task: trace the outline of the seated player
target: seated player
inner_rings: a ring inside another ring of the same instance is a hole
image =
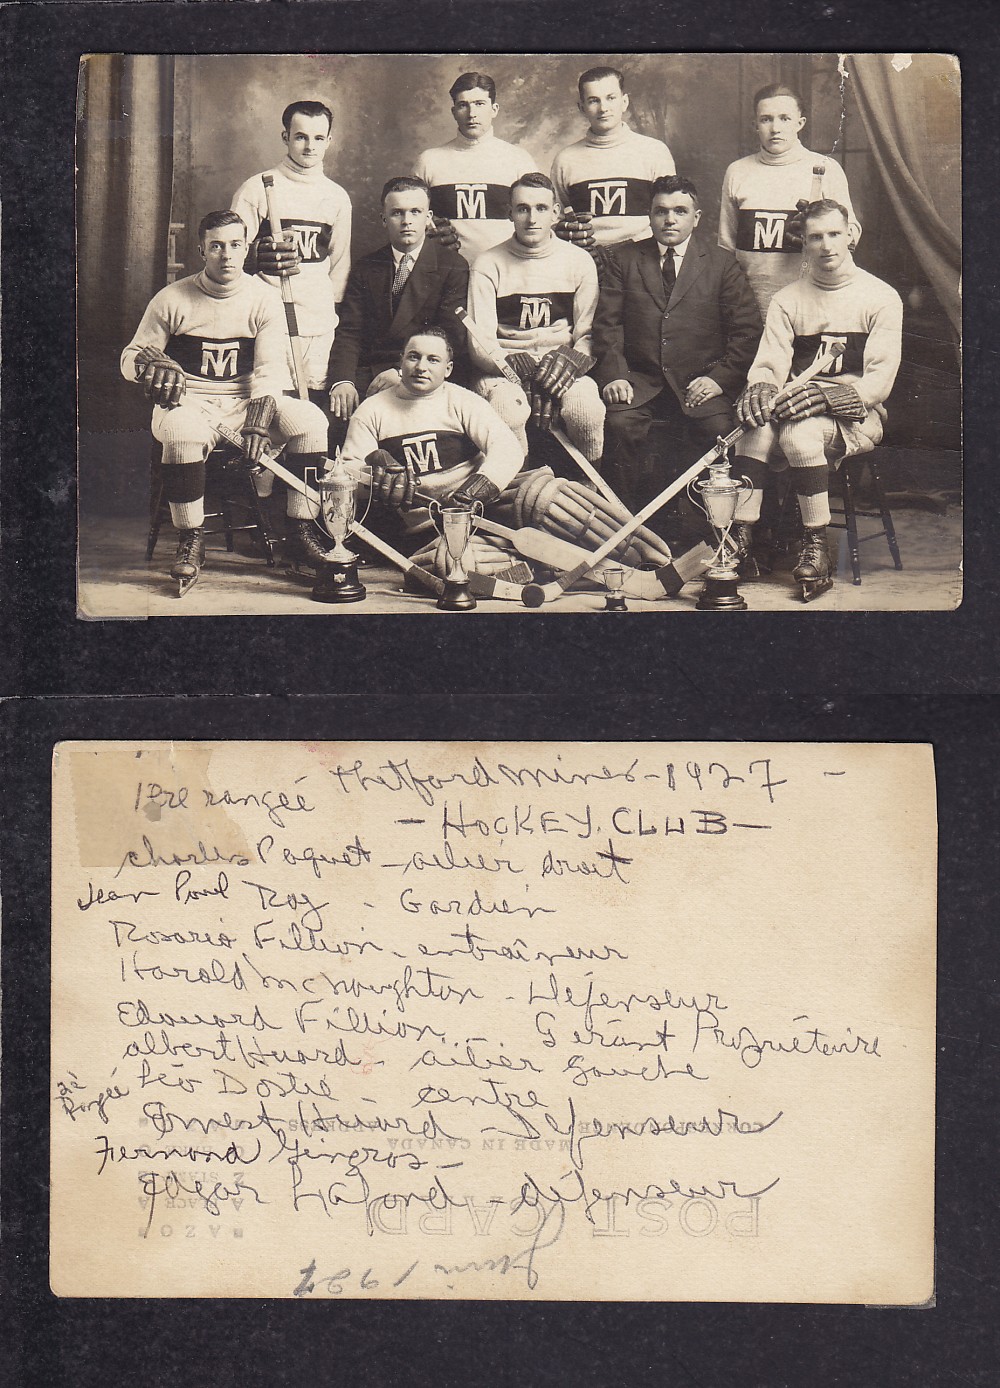
[[[494,79],[484,73],[466,72],[458,77],[450,90],[452,113],[459,131],[448,144],[422,151],[413,170],[430,188],[430,203],[439,234],[457,233],[462,253],[471,266],[480,253],[502,241],[507,234],[508,193],[511,183],[523,174],[536,170],[535,160],[526,151],[495,136],[492,132],[498,109]]]
[[[455,505],[492,504],[520,472],[524,454],[513,434],[482,398],[450,382],[454,350],[444,330],[433,326],[417,332],[406,342],[399,364],[400,382],[362,400],[352,416],[340,459],[361,475],[370,468],[372,497],[396,514],[410,533],[429,529],[428,511],[419,504],[418,492]]]
[[[799,94],[790,87],[775,83],[760,89],[754,97],[754,124],[759,150],[730,164],[724,178],[720,209],[719,246],[734,251],[754,290],[762,318],[766,316],[771,297],[778,289],[798,279],[802,271],[801,210],[806,204],[827,196],[847,207],[854,246],[862,233],[852,208],[846,177],[834,158],[804,149],[798,135],[806,123]]]
[[[389,243],[358,261],[351,269],[330,362],[330,412],[336,420],[348,421],[364,395],[399,383],[398,361],[406,341],[420,327],[434,323],[446,330],[458,347],[465,335],[455,316],[456,309],[466,305],[469,270],[466,262],[457,252],[428,237],[429,192],[422,180],[409,176],[390,179],[382,190],[382,221],[388,232]]]
[[[150,302],[133,338],[121,355],[121,371],[126,380],[140,382],[153,402],[152,433],[163,446],[163,484],[179,543],[171,572],[182,594],[197,580],[204,560],[205,458],[219,439],[217,424],[240,432],[248,461],[255,464],[269,436],[286,441],[285,465],[302,478],[306,466],[323,467],[327,428],[325,416],[314,404],[282,394],[288,386],[285,318],[280,294],[269,285],[242,272],[248,249],[245,224],[235,212],[219,211],[206,214],[199,227],[199,247],[205,268],[159,290]],[[304,558],[313,562],[321,552],[306,502],[289,488],[288,507]]]
[[[607,406],[606,476],[633,512],[647,502],[733,426],[733,404],[742,387],[761,333],[761,322],[751,290],[735,258],[696,233],[701,214],[696,186],[683,176],[672,175],[654,181],[648,221],[653,237],[620,247],[607,268],[594,325],[594,340],[598,363],[595,374]],[[669,440],[665,455],[648,462],[647,437],[654,418],[664,421]]]
[[[323,174],[323,161],[330,144],[333,118],[329,107],[317,101],[296,101],[287,106],[282,116],[285,157],[268,172],[274,179],[273,197],[283,226],[284,240],[277,243],[272,234],[262,172],[250,178],[235,192],[231,208],[243,218],[254,247],[256,272],[277,289],[285,278],[290,282],[310,398],[322,407],[326,406],[327,367],[337,322],[337,305],[344,295],[350,263],[352,207],[346,190]]]
[[[596,383],[586,374],[594,364],[591,335],[599,288],[593,259],[583,250],[552,235],[560,213],[552,183],[544,174],[528,173],[514,183],[509,192],[509,215],[515,234],[476,260],[470,273],[469,314],[479,331],[468,342],[474,367],[482,373],[473,385],[513,430],[527,452],[525,426],[530,415],[543,429],[551,426],[554,410],[561,418],[570,439],[592,463],[600,459],[603,451],[604,409]],[[517,373],[523,388],[516,387],[498,371],[498,355]],[[497,346],[495,354],[488,353],[479,338]]]
[[[557,235],[592,250],[641,239],[648,229],[648,214],[653,180],[676,172],[670,149],[661,141],[635,132],[624,121],[630,104],[622,72],[612,67],[594,67],[580,75],[578,108],[590,127],[585,137],[561,150],[552,165],[551,176],[565,218],[556,228]]]
[[[777,448],[790,466],[804,526],[803,547],[794,574],[807,601],[832,586],[826,531],[829,522],[828,471],[845,457],[870,451],[882,438],[885,402],[894,384],[901,357],[902,301],[893,288],[855,265],[850,252],[849,210],[826,198],[808,206],[803,213],[805,276],[779,290],[771,301],[760,346],[737,405],[739,421],[753,427],[740,444],[744,455],[764,462]],[[802,372],[833,344],[846,349],[830,370],[796,388],[776,405],[774,399],[789,377]],[[751,524],[759,517],[760,491],[756,491],[737,514]]]

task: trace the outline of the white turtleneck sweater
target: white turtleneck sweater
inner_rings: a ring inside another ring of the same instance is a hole
[[[771,297],[780,288],[798,278],[802,271],[801,247],[784,244],[784,226],[800,199],[831,198],[846,207],[855,244],[862,231],[853,210],[846,178],[839,164],[829,156],[815,153],[796,142],[792,149],[775,157],[762,150],[729,164],[724,178],[720,210],[719,245],[734,252],[755,293],[762,316],[766,316]],[[814,175],[813,169],[823,166],[823,175]]]
[[[849,255],[837,272],[830,274],[808,268],[803,277],[777,291],[771,301],[759,349],[748,374],[748,383],[769,382],[779,386],[808,367],[827,344],[840,343],[847,348],[834,369],[820,378],[852,384],[869,410],[876,407],[883,416],[882,404],[891,392],[900,363],[903,303],[894,288],[858,267]]]
[[[579,247],[552,236],[538,248],[527,248],[513,237],[479,256],[470,270],[468,312],[485,337],[496,340],[502,352],[527,351],[539,356],[556,347],[570,345],[590,353],[593,318],[598,298],[598,278],[593,258]],[[497,368],[469,335],[470,352],[477,366],[488,375],[497,375]]]
[[[496,245],[510,234],[510,188],[516,179],[538,169],[535,160],[522,148],[504,141],[491,134],[477,141],[471,141],[459,134],[448,144],[422,151],[412,171],[429,185],[431,210],[434,215],[448,218],[454,225],[461,239],[461,251],[470,266],[482,252]]]
[[[126,380],[136,381],[136,353],[143,346],[160,348],[183,368],[192,396],[229,396],[249,399],[263,394],[279,398],[290,386],[286,361],[286,330],[283,306],[279,293],[262,279],[241,274],[231,285],[218,285],[202,271],[165,286],[151,299],[133,338],[121,355],[121,371]]]
[[[595,136],[590,132],[582,139],[566,147],[556,157],[550,173],[561,208],[594,214],[592,226],[598,245],[612,245],[636,240],[648,233],[652,182],[658,177],[675,173],[675,164],[669,148],[659,140],[639,134],[623,124],[608,135]]]
[[[321,165],[305,170],[286,157],[269,172],[275,179],[273,194],[285,234],[293,240],[301,257],[300,274],[289,277],[300,335],[307,338],[332,333],[338,321],[334,306],[344,298],[350,265],[352,205],[345,189],[324,175]],[[246,221],[249,241],[272,234],[262,172],[245,181],[233,196],[232,209]],[[259,276],[269,284],[280,289],[279,278]]]

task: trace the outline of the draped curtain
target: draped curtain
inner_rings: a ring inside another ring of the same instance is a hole
[[[961,158],[956,136],[961,127],[958,63],[945,54],[883,55],[851,55],[849,63],[858,105],[876,167],[905,236],[958,335],[961,327],[960,285],[961,269]]]
[[[170,213],[173,154],[173,60],[172,56],[106,54],[87,57],[82,66],[78,98],[77,195],[79,400],[81,431],[100,433],[118,428],[143,429],[148,422],[149,407],[141,392],[129,389],[117,370],[121,349],[131,337],[150,298],[165,283]]]

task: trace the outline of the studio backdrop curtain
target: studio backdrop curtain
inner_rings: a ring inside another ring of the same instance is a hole
[[[956,60],[942,54],[886,55],[851,55],[848,67],[875,164],[906,237],[958,336],[961,324],[960,289],[961,265],[961,156],[955,134],[961,129],[959,72]]]
[[[116,428],[142,428],[148,421],[150,407],[140,391],[130,390],[118,373],[120,351],[132,335],[150,298],[166,281],[173,155],[173,60],[172,56],[104,54],[83,59],[78,97],[77,166],[78,326],[81,430],[101,432]]]

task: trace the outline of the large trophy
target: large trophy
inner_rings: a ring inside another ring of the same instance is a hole
[[[313,517],[314,521],[334,542],[334,546],[317,565],[317,577],[311,595],[314,600],[327,603],[349,603],[361,601],[366,597],[366,590],[358,576],[358,557],[346,544],[347,537],[351,534],[357,520],[357,481],[339,457],[329,462],[325,472],[318,474],[314,467],[305,468],[305,482],[318,496],[318,514]]]
[[[704,587],[697,603],[698,610],[718,610],[746,611],[748,605],[737,589],[737,571],[739,556],[729,538],[741,494],[752,488],[752,482],[745,477],[735,480],[731,477],[727,445],[719,438],[720,453],[717,460],[709,464],[708,478],[694,480],[689,484],[688,493],[693,503],[705,514],[716,533],[719,543],[711,564],[706,573]]]
[[[474,531],[477,518],[483,514],[482,502],[476,501],[470,506],[441,505],[437,500],[430,500],[428,507],[431,517],[445,544],[445,575],[444,588],[436,604],[439,609],[447,611],[464,611],[474,609],[478,604],[469,587],[469,576],[464,566],[464,558]]]

